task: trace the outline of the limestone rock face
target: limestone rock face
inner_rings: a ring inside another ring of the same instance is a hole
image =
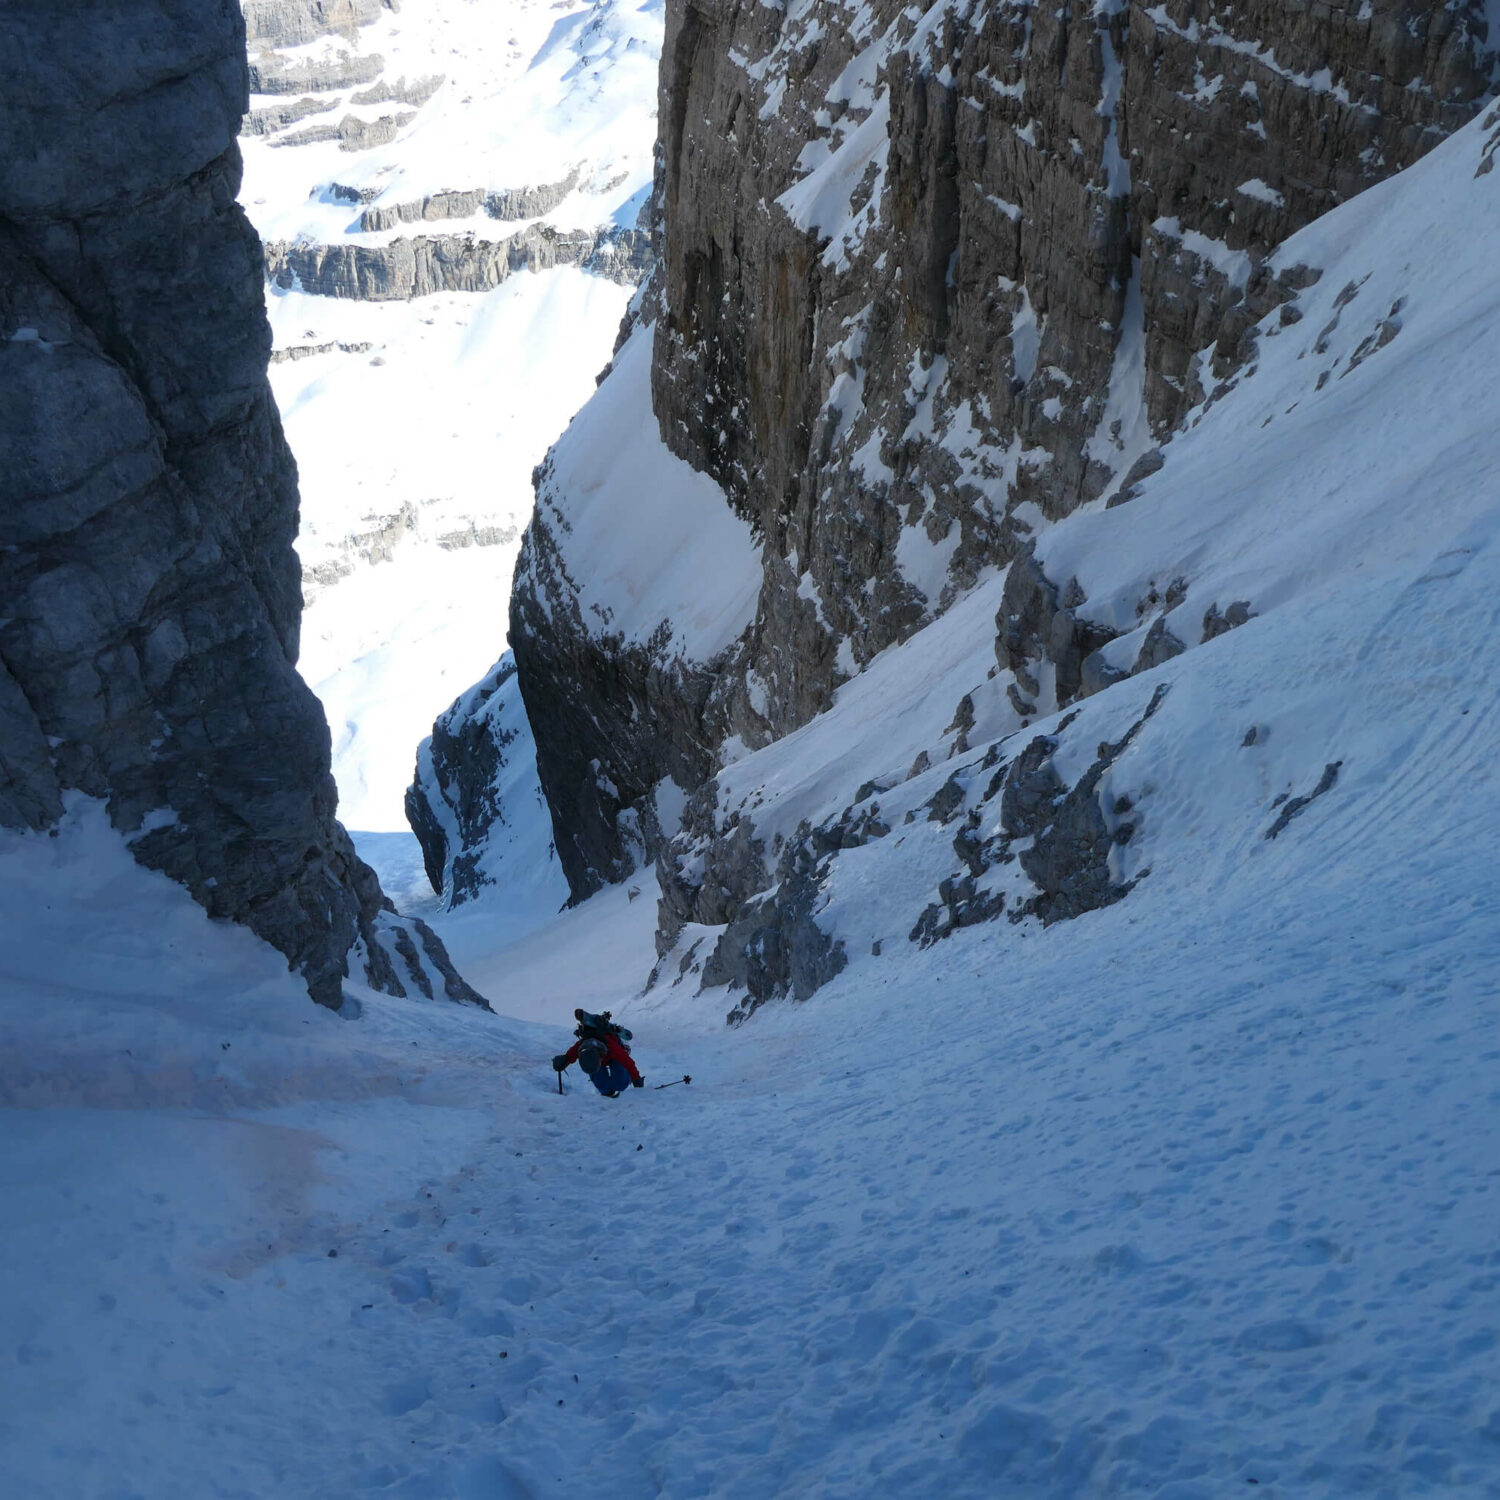
[[[465,192],[445,192],[429,195],[415,201],[365,210],[360,217],[360,230],[376,232],[397,228],[404,223],[468,218],[483,213],[497,220],[519,220],[543,216],[558,206],[579,183],[579,172],[575,169],[558,182],[498,192],[478,189]]]
[[[265,47],[295,47],[329,35],[351,36],[358,28],[377,19],[382,12],[400,10],[399,0],[242,0],[248,44],[253,49]]]
[[[250,87],[256,93],[274,95],[314,93],[345,89],[371,83],[380,77],[384,68],[384,59],[378,54],[358,56],[346,52],[331,60],[288,60],[273,52],[260,52],[252,59],[249,66]]]
[[[514,662],[507,656],[492,672],[436,721],[432,738],[419,750],[418,773],[406,796],[406,814],[422,848],[427,875],[435,891],[447,897],[450,906],[460,905],[474,896],[485,882],[473,852],[491,836],[496,823],[505,821],[500,795],[508,754],[522,735],[505,712],[515,676]]]
[[[586,500],[545,478],[512,605],[512,642],[528,707],[560,716],[555,737],[538,730],[539,770],[575,894],[622,875],[639,855],[620,830],[636,828],[663,881],[659,953],[676,954],[697,927],[725,929],[704,969],[759,994],[803,990],[823,962],[805,897],[827,829],[760,855],[753,826],[730,837],[715,780],[736,757],[806,727],[875,655],[913,635],[986,575],[1013,566],[996,630],[997,665],[1019,723],[1166,663],[1191,644],[1161,626],[1126,660],[1109,650],[1122,631],[1092,619],[1076,580],[1048,578],[1031,551],[1039,527],[1096,498],[1126,505],[1161,464],[1161,444],[1256,366],[1256,327],[1315,281],[1315,269],[1271,262],[1272,251],[1302,226],[1423,155],[1474,115],[1498,78],[1492,5],[1356,0],[1288,7],[1259,0],[1228,10],[1203,0],[1037,5],[1028,0],[943,0],[924,6],[669,0],[660,82],[655,267],[635,316],[656,330],[649,384],[665,447],[712,481],[761,546],[761,583],[751,623],[717,656],[650,656],[588,617],[589,567],[568,534]],[[1107,831],[1086,808],[1065,840],[1029,856],[1047,920],[1114,897],[1098,877]],[[690,800],[679,831],[648,836],[655,789],[668,771]],[[935,925],[976,919],[962,870]],[[1239,599],[1204,617],[1203,639],[1250,617]],[[802,957],[767,945],[775,928]]]
[[[640,280],[649,259],[650,237],[642,231],[626,229],[559,231],[547,225],[532,225],[501,241],[480,241],[464,235],[403,237],[381,246],[350,244],[272,243],[266,247],[267,274],[274,283],[319,295],[378,301],[406,300],[443,291],[483,292],[498,286],[518,271],[536,271],[574,265],[628,285]]]
[[[826,704],[839,645],[859,665],[944,607],[946,593],[1015,553],[1027,502],[1053,518],[1102,493],[1248,352],[1238,333],[1286,295],[1261,269],[1269,251],[1313,218],[1412,161],[1471,116],[1492,81],[1493,47],[1482,6],[1355,0],[1318,7],[1109,4],[952,3],[770,8],[748,0],[685,0],[669,5],[660,102],[663,264],[653,392],[667,444],[714,478],[767,538],[766,584],[748,664],[768,686],[761,733],[781,736]],[[1201,367],[1198,352],[1213,345],[1220,367]],[[832,639],[823,652],[807,649],[820,629]]]
[[[19,0],[0,16],[0,385],[6,415],[0,438],[0,823],[39,829],[58,819],[70,790],[102,798],[141,862],[181,881],[213,916],[243,922],[283,952],[319,1002],[339,1007],[351,949],[361,952],[371,984],[404,993],[400,972],[429,989],[434,971],[450,997],[478,1000],[416,926],[397,919],[336,820],[326,721],[295,669],[300,615],[296,473],[268,387],[261,245],[235,201],[240,169],[235,135],[247,96],[243,22],[233,0],[116,0],[69,7]]]

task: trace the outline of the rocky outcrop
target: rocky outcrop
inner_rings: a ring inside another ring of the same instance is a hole
[[[550,843],[550,823],[535,773],[535,754],[527,718],[517,687],[514,660],[507,653],[488,675],[455,702],[436,722],[432,736],[418,747],[415,778],[406,798],[407,817],[420,842],[429,880],[451,909],[472,900],[487,886],[504,885],[507,916],[526,906],[538,916],[551,916],[567,898],[567,889],[557,870]]]
[[[242,122],[240,135],[249,137],[270,135],[285,129],[310,116],[332,111],[338,105],[336,100],[325,101],[310,97],[305,97],[287,105],[268,107],[247,112]]]
[[[248,62],[251,92],[275,95],[327,92],[347,89],[371,83],[380,77],[384,69],[384,60],[380,54],[356,55],[342,52],[333,60],[287,60],[273,52],[261,52]]]
[[[234,136],[247,98],[243,22],[231,0],[142,0],[64,10],[37,0],[8,7],[0,75],[0,389],[8,419],[0,424],[0,823],[40,829],[59,819],[70,792],[103,799],[139,861],[182,882],[211,915],[244,923],[283,952],[319,1002],[338,1008],[352,952],[372,985],[395,992],[425,985],[480,1004],[421,926],[396,917],[336,820],[328,731],[319,705],[295,671],[300,615],[296,474],[269,391],[260,245],[236,202],[240,160]]]
[[[302,577],[304,602],[310,604],[317,596],[319,590],[354,574],[360,565],[391,561],[398,546],[405,540],[415,535],[419,528],[419,510],[416,502],[404,502],[392,515],[366,516],[367,529],[346,534],[340,541],[332,556],[312,565],[304,565]]]
[[[366,515],[364,529],[347,532],[315,562],[303,564],[302,589],[304,605],[312,605],[321,591],[368,566],[392,561],[398,548],[404,543],[426,537],[446,552],[470,548],[507,545],[515,540],[519,528],[512,526],[485,526],[470,520],[466,526],[432,535],[423,522],[422,507],[418,502],[405,501],[393,513]],[[278,354],[293,360],[332,351],[363,353],[372,345],[338,343],[315,346],[298,346],[272,354],[275,363]]]
[[[447,898],[450,908],[470,900],[486,882],[475,855],[505,818],[500,791],[504,768],[521,735],[504,712],[508,697],[514,697],[515,664],[509,656],[435,722],[433,734],[419,752],[418,775],[406,798],[406,814],[422,848],[425,868],[434,890]]]
[[[361,354],[370,352],[374,347],[373,343],[362,341],[330,341],[311,345],[292,345],[273,350],[270,356],[270,364],[293,362],[327,353],[336,352]]]
[[[427,103],[446,80],[444,74],[422,76],[409,83],[403,75],[394,83],[384,80],[367,89],[356,92],[351,97],[350,103],[357,105],[368,105],[390,102],[403,103],[418,109]]]
[[[324,36],[339,35],[351,39],[358,29],[376,20],[384,13],[399,10],[401,0],[240,0],[250,49],[300,46]]]
[[[748,815],[718,815],[718,790],[710,784],[692,799],[680,834],[660,848],[656,869],[663,895],[656,947],[660,958],[646,986],[677,984],[695,975],[701,990],[725,987],[738,997],[727,1021],[736,1025],[771,998],[806,999],[847,965],[845,945],[825,932],[818,919],[845,856],[918,824],[945,838],[950,827],[952,872],[937,879],[935,898],[916,910],[907,941],[926,948],[963,929],[1005,917],[1014,924],[1035,917],[1043,926],[1115,904],[1149,871],[1121,878],[1117,854],[1134,841],[1141,815],[1129,796],[1111,790],[1110,771],[1164,702],[1168,689],[1161,685],[1116,740],[1100,742],[1081,773],[1063,774],[1062,757],[1076,762],[1081,731],[1067,715],[1052,734],[1032,736],[1016,751],[1003,740],[943,771],[921,756],[905,781],[934,788],[899,820],[890,809],[898,783],[861,785],[839,816],[774,839],[775,869],[768,865],[766,844]],[[965,736],[959,731],[949,757],[965,755]]]
[[[750,900],[736,910],[702,968],[703,987],[729,986],[745,993],[745,999],[728,1018],[734,1025],[770,999],[788,997],[804,1001],[845,968],[848,959],[843,946],[824,933],[815,920],[821,877],[827,870],[809,839],[788,842],[778,865],[773,892]]]
[[[986,571],[1020,557],[997,651],[1020,711],[1043,712],[1166,659],[1176,639],[1155,638],[1134,664],[1102,654],[1114,634],[1025,557],[1033,525],[1102,495],[1126,499],[1159,462],[1158,443],[1194,405],[1228,389],[1255,352],[1248,330],[1314,275],[1300,267],[1270,275],[1269,252],[1315,216],[1417,158],[1476,111],[1494,76],[1495,43],[1479,0],[1448,6],[1353,0],[1298,13],[1256,2],[1229,15],[1194,3],[1037,6],[1020,0],[942,0],[920,12],[888,0],[857,9],[771,8],[745,0],[676,0],[669,4],[659,100],[659,258],[641,315],[656,320],[653,405],[667,447],[712,479],[765,544],[757,614],[711,704],[682,672],[680,700],[657,705],[655,737],[677,736],[673,748],[578,725],[600,782],[641,795],[673,754],[698,765],[725,734],[755,748],[806,724],[859,667],[930,620]],[[526,696],[551,701],[562,689],[530,678],[599,655],[590,680],[641,682],[597,630],[538,653],[514,637]],[[619,808],[591,798],[557,811],[560,844],[618,850]],[[524,622],[533,581],[518,574],[518,617]]]
[[[482,292],[499,285],[517,272],[576,266],[627,284],[639,280],[649,266],[650,236],[639,230],[559,231],[546,224],[531,226],[501,241],[481,241],[468,236],[423,236],[398,239],[384,246],[339,244],[273,243],[266,246],[267,275],[275,284],[321,295],[378,301],[405,300],[443,291]]]
[[[1025,715],[1036,715],[1039,698],[1052,706],[1065,706],[1087,690],[1097,691],[1102,682],[1095,654],[1113,638],[1113,632],[1091,623],[1080,611],[1086,600],[1076,579],[1061,591],[1045,574],[1030,548],[1023,550],[1011,563],[997,619],[996,655],[1000,665],[1013,673],[1012,703]],[[1041,668],[1044,663],[1050,669],[1044,694]]]
[[[274,147],[290,147],[336,141],[341,150],[351,152],[370,150],[393,141],[399,133],[416,116],[412,111],[367,121],[348,113],[335,125],[317,125],[279,137],[269,143]]]
[[[1133,659],[1110,661],[1107,650],[1121,633],[1088,618],[1086,596],[1075,578],[1060,589],[1047,575],[1029,544],[1010,564],[996,621],[996,663],[1014,678],[1007,690],[1012,704],[1025,719],[1054,711],[1137,674],[1151,670],[1180,655],[1189,645],[1174,634],[1167,617],[1188,597],[1188,581],[1178,577],[1159,592],[1154,582],[1136,605],[1136,614],[1152,619]],[[1211,641],[1255,617],[1249,601],[1236,600],[1222,612],[1215,601],[1204,612],[1198,644]]]
[[[520,220],[545,215],[558,206],[578,185],[580,174],[576,169],[556,183],[505,191],[479,189],[463,192],[442,192],[411,202],[367,209],[361,214],[360,229],[372,232],[386,231],[408,223],[470,218],[482,213],[496,220]]]

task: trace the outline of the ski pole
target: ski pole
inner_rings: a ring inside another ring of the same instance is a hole
[[[658,1090],[674,1086],[678,1084],[690,1084],[692,1080],[690,1075],[685,1075],[680,1079],[665,1084],[653,1086]]]
[[[560,1095],[564,1093],[562,1074],[562,1070],[558,1069],[557,1073],[558,1091]]]

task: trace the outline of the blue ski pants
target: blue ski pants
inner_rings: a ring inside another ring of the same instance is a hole
[[[612,1060],[603,1065],[591,1075],[594,1086],[602,1094],[612,1097],[622,1092],[631,1085],[631,1078],[624,1065]]]

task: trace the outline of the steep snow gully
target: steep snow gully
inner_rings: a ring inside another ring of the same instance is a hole
[[[997,573],[844,686],[820,718],[723,768],[710,818],[752,812],[768,834],[845,807],[851,783],[881,778],[882,834],[840,849],[816,881],[816,916],[848,961],[806,1004],[770,1001],[729,1031],[725,988],[699,989],[689,926],[654,986],[658,888],[645,873],[543,922],[550,854],[527,823],[472,902],[427,916],[496,1013],[347,985],[356,1021],[312,1005],[282,956],[137,862],[101,804],[74,793],[55,829],[0,834],[0,1469],[19,1500],[506,1500],[586,1493],[634,1497],[1153,1497],[1166,1500],[1500,1497],[1500,778],[1500,303],[1495,276],[1500,112],[1492,110],[1410,171],[1320,220],[1285,250],[1323,268],[1235,388],[1214,395],[1124,507],[1086,507],[1036,535],[1037,556],[1060,578],[1075,574],[1135,660],[1135,588],[1190,575],[1193,620],[1248,597],[1247,619],[1022,727],[994,683]],[[1024,840],[976,888],[1011,904],[923,947],[912,918],[955,870],[955,817],[994,837],[983,760],[1051,734],[1065,782],[1111,746],[1106,793],[1137,820],[1110,868],[1129,896],[1065,922],[1013,921]],[[604,1101],[573,1072],[561,1097],[549,1066],[577,1006],[612,1009],[632,1026],[648,1088]],[[527,921],[506,920],[507,880],[532,889]],[[950,722],[955,700],[983,684],[968,728]]]

